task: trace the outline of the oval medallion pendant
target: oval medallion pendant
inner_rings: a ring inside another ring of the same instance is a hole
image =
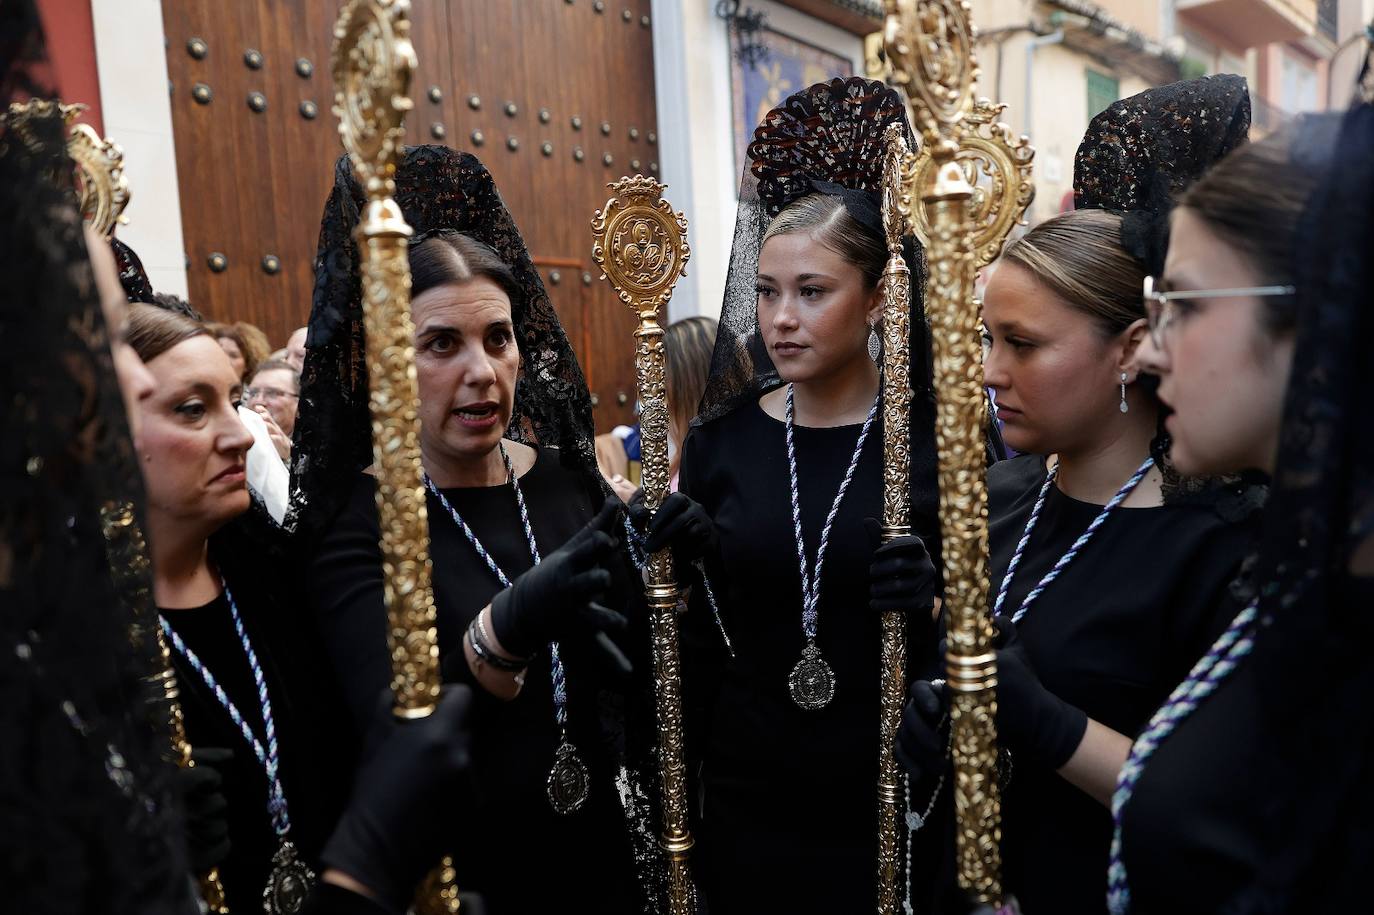
[[[795,703],[804,710],[816,710],[825,707],[832,700],[835,690],[835,679],[833,671],[821,656],[819,648],[810,640],[803,650],[801,658],[794,667],[789,677],[789,691]]]
[[[268,882],[263,892],[263,910],[266,915],[295,915],[303,909],[307,897],[315,881],[315,874],[300,858],[292,842],[284,839],[274,856]]]
[[[560,815],[567,815],[576,812],[584,805],[589,794],[590,782],[588,771],[579,757],[575,747],[565,739],[556,750],[555,759],[547,780],[547,796],[553,810]]]

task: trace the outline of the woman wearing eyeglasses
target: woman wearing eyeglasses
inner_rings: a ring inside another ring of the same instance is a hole
[[[1374,107],[1365,101],[1350,111],[1337,138],[1331,118],[1311,117],[1231,155],[1184,197],[1174,215],[1162,289],[1149,305],[1154,333],[1140,356],[1160,377],[1177,466],[1193,473],[1259,472],[1273,479],[1258,542],[1227,603],[1230,625],[1136,740],[1112,801],[1117,828],[1112,854],[1110,903],[1113,913],[1348,912],[1369,910],[1368,867],[1374,856],[1374,704],[1374,670],[1369,651],[1374,621],[1374,428],[1368,421],[1374,312],[1371,306],[1374,179]]]
[[[1008,247],[987,286],[983,312],[987,341],[984,378],[994,394],[1005,441],[1023,455],[993,466],[988,475],[990,532],[989,599],[1001,630],[998,645],[998,742],[1003,751],[1002,850],[1005,886],[1027,914],[1104,912],[1112,819],[1107,805],[1132,738],[1228,622],[1215,610],[1248,545],[1246,489],[1181,480],[1161,458],[1160,406],[1151,381],[1136,369],[1136,350],[1149,331],[1141,292],[1150,248],[1138,244],[1156,212],[1145,200],[1127,197],[1128,173],[1152,167],[1133,136],[1186,138],[1197,148],[1224,151],[1245,135],[1249,102],[1240,78],[1174,85],[1117,103],[1095,121],[1078,156],[1079,209],[1043,222]],[[948,824],[951,807],[944,762],[948,738],[942,689],[918,681],[905,714],[899,745],[913,779],[914,809],[934,803],[941,815],[924,828],[916,861],[941,861],[939,873],[915,876],[914,886],[930,886],[939,897],[926,903],[936,911],[960,911],[951,894],[955,856]],[[1191,123],[1158,124],[1205,108],[1237,111],[1239,118],[1214,124],[1216,135]],[[1167,167],[1200,168],[1220,151],[1196,164],[1172,159]]]

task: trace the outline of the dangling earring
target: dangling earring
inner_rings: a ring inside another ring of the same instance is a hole
[[[867,346],[870,359],[876,364],[880,361],[881,351],[881,341],[876,330],[876,325],[869,324],[870,333],[868,337]]]
[[[1120,373],[1120,401],[1119,408],[1121,413],[1127,413],[1129,409],[1126,397],[1126,386],[1127,376],[1125,372]]]

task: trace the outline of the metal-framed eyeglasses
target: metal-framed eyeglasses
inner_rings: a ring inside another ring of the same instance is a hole
[[[1159,280],[1152,276],[1146,276],[1143,281],[1143,298],[1152,343],[1160,350],[1164,349],[1165,332],[1177,315],[1176,302],[1203,299],[1288,296],[1296,293],[1296,287],[1289,285],[1276,285],[1198,290],[1162,290],[1158,288]]]
[[[251,401],[257,399],[265,401],[276,401],[288,398],[298,398],[298,393],[271,387],[248,387],[243,389],[242,394],[243,401]]]

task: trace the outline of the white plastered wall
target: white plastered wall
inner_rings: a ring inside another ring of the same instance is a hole
[[[91,0],[94,34],[105,134],[123,148],[132,201],[125,213],[129,221],[116,234],[139,254],[155,290],[186,296],[187,282],[163,24],[160,0]]]
[[[730,44],[726,23],[714,15],[714,4],[703,0],[653,0],[656,96],[661,147],[660,163],[669,201],[687,216],[692,254],[687,277],[679,284],[669,308],[673,321],[696,314],[718,317],[723,296],[733,234],[739,179],[734,150]],[[767,27],[851,59],[856,74],[863,74],[863,46],[861,38],[770,0],[752,0],[746,5],[767,15]]]

